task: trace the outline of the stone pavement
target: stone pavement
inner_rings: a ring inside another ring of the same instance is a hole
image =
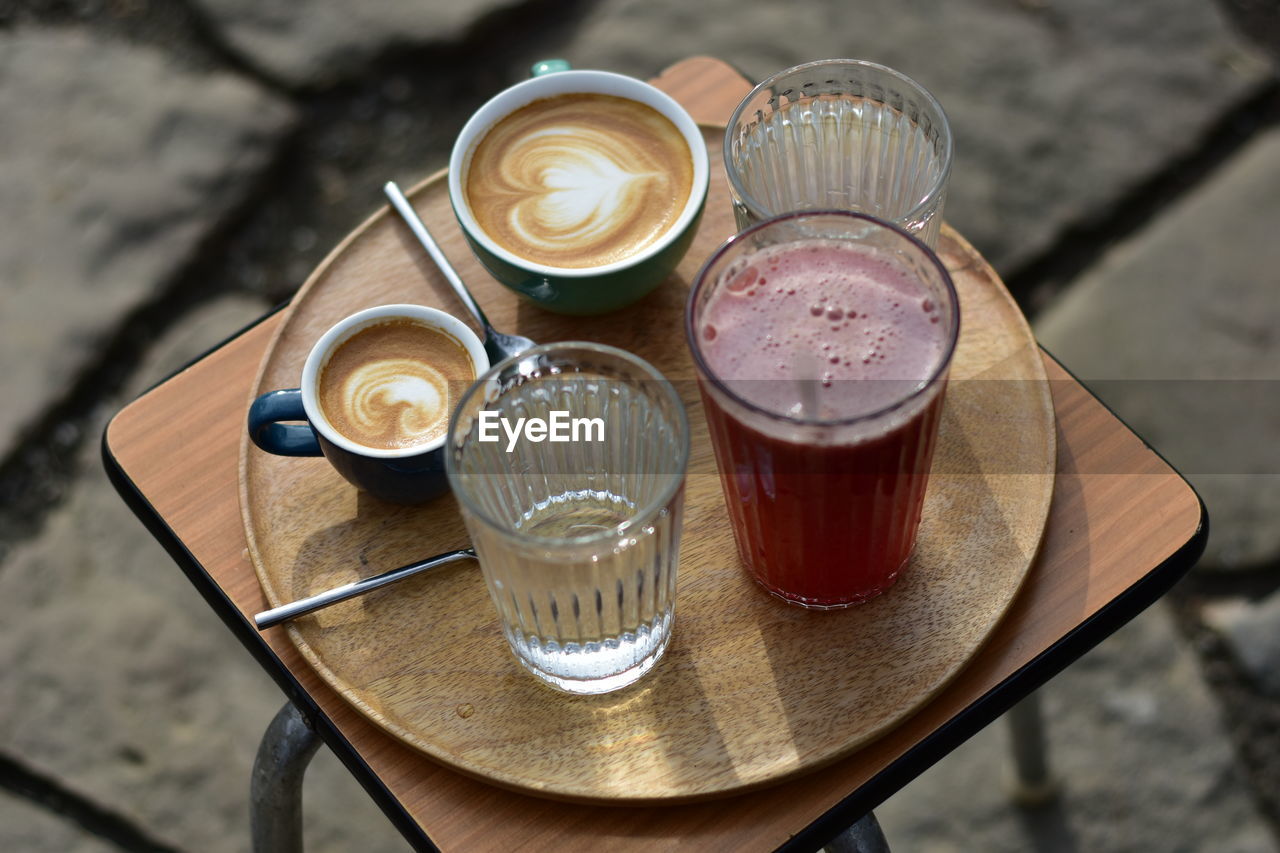
[[[933,90],[952,117],[958,154],[946,216],[992,260],[1032,316],[1041,340],[1198,485],[1213,518],[1209,552],[1192,579],[1042,690],[1062,797],[1046,809],[1018,811],[1004,797],[1005,734],[995,724],[877,810],[895,850],[1277,850],[1280,825],[1280,560],[1280,335],[1280,129],[1280,6],[1274,2],[993,0],[746,3],[609,0],[376,0],[47,1],[0,8],[0,206],[10,227],[0,233],[0,678],[0,851],[247,850],[247,781],[256,741],[283,699],[113,492],[97,458],[105,421],[134,395],[290,294],[335,242],[379,205],[382,180],[414,181],[438,169],[469,109],[548,55],[644,77],[689,54],[719,55],[754,78],[814,57],[859,56],[901,68]],[[323,750],[306,777],[308,850],[403,850],[404,844],[339,763]]]

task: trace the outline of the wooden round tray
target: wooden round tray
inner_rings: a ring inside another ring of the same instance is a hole
[[[706,129],[713,174],[706,210],[695,244],[675,274],[634,307],[599,318],[562,318],[523,302],[490,278],[468,251],[450,210],[444,173],[435,175],[409,193],[417,209],[496,327],[544,342],[573,339],[606,342],[643,355],[675,383],[689,409],[693,439],[673,641],[661,663],[638,685],[603,697],[574,697],[555,692],[524,672],[508,650],[477,566],[470,561],[409,580],[294,621],[286,629],[304,657],[334,689],[390,734],[457,769],[494,783],[550,797],[596,802],[670,802],[720,796],[770,784],[829,763],[884,734],[930,700],[975,654],[1012,602],[1038,549],[1053,487],[1055,432],[1052,403],[1040,355],[1025,320],[992,269],[956,232],[944,227],[939,252],[955,279],[962,303],[962,326],[917,551],[896,587],[868,604],[838,612],[809,612],[781,604],[760,590],[739,567],[682,329],[683,308],[690,281],[708,254],[735,230],[720,160],[720,129]],[[249,552],[271,606],[468,543],[452,496],[418,508],[393,507],[357,493],[322,460],[275,457],[253,448],[246,438],[241,449],[241,501]],[[464,318],[466,313],[403,223],[384,207],[339,245],[300,289],[262,364],[254,393],[298,385],[302,363],[313,341],[331,324],[360,308],[390,302],[427,303]]]

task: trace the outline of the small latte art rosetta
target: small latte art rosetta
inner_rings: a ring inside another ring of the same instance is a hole
[[[450,409],[448,380],[429,365],[416,360],[388,358],[364,364],[346,376],[342,393],[346,418],[353,431],[363,436],[379,436],[390,446],[408,446],[429,441],[440,434]]]
[[[598,94],[568,94],[536,101],[502,119],[486,134],[472,155],[466,182],[468,204],[481,227],[494,241],[518,256],[537,263],[562,268],[586,268],[626,259],[658,240],[680,216],[692,187],[692,158],[682,135],[670,120],[648,106],[628,99]]]
[[[474,369],[466,349],[449,335],[404,318],[377,323],[357,333],[336,348],[319,374],[318,393],[321,409],[334,430],[357,444],[372,448],[401,449],[435,441],[446,433],[451,408],[451,387],[455,391],[474,379]]]

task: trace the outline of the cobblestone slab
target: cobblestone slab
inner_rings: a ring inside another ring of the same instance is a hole
[[[945,215],[1004,273],[1048,247],[1068,225],[1103,215],[1107,207],[1174,158],[1192,149],[1205,129],[1251,88],[1267,78],[1267,65],[1231,33],[1211,1],[1171,0],[1157,4],[1115,3],[1105,0],[994,2],[986,0],[881,0],[853,5],[835,0],[804,0],[788,3],[743,3],[736,0],[604,0],[588,15],[560,52],[580,67],[602,67],[644,77],[688,55],[709,54],[727,60],[756,80],[803,61],[849,56],[881,62],[913,76],[937,96],[953,123],[957,153]]]
[[[118,853],[118,847],[86,832],[69,820],[28,801],[0,792],[0,849],[17,853]]]
[[[83,472],[66,504],[54,512],[40,538],[15,551],[0,569],[0,665],[5,687],[0,693],[0,748],[67,787],[136,821],[149,835],[184,850],[235,851],[248,850],[248,777],[259,738],[283,700],[281,693],[211,611],[168,556],[119,498],[97,459],[97,441],[90,441],[83,454]],[[399,836],[335,759],[319,759],[306,789],[309,850],[402,850]],[[262,314],[266,306],[255,300],[229,298],[213,303],[180,322],[157,344],[135,379],[129,395],[140,391]]]
[[[517,30],[502,29],[505,11],[538,6],[526,3],[469,2],[452,7],[491,34],[483,66],[430,80],[388,79],[382,99],[372,96],[357,136],[381,127],[388,161],[430,137],[430,150],[405,174],[420,177],[445,161],[451,138],[442,128],[457,128],[481,100],[525,75],[530,60],[559,54],[580,67],[598,67],[646,77],[689,55],[722,57],[757,80],[793,64],[820,58],[850,56],[878,61],[906,71],[937,94],[956,129],[957,157],[945,214],[1006,275],[1046,250],[1072,226],[1089,225],[1175,159],[1195,149],[1209,128],[1272,74],[1258,50],[1236,36],[1211,0],[1166,0],[1159,4],[1040,0],[876,0],[851,6],[832,0],[799,0],[789,3],[742,3],[735,0],[601,0],[568,4],[576,11],[521,14]],[[229,42],[253,62],[300,85],[318,85],[334,74],[355,75],[362,61],[395,45],[456,45],[468,28],[435,9],[439,0],[417,7],[405,0],[353,5],[342,0],[273,1],[260,6],[248,0],[198,0]],[[352,177],[328,164],[327,186],[341,196]],[[447,100],[412,94],[419,87],[456,93]],[[376,185],[385,168],[354,183]]]
[[[1040,317],[1035,329],[1041,341],[1191,480],[1204,498],[1210,514],[1210,542],[1201,566],[1219,569],[1246,569],[1280,562],[1280,333],[1280,239],[1280,129],[1258,138],[1202,186],[1125,244],[1117,247]]]
[[[459,40],[476,20],[512,4],[512,0],[365,0],[355,3],[338,0],[194,0],[233,48],[243,54],[251,64],[292,87],[323,85],[353,73],[374,57],[388,49],[420,43],[441,43]]]
[[[1217,708],[1202,680],[1193,652],[1180,640],[1166,605],[1156,605],[1041,689],[1052,765],[1063,791],[1059,802],[1041,809],[1019,810],[1008,798],[1010,775],[1007,725],[1002,719],[983,731],[876,810],[892,849],[946,853],[953,851],[1131,851],[1275,853],[1276,841],[1257,812],[1226,739]]]
[[[1219,633],[1227,646],[1253,682],[1263,693],[1274,699],[1280,699],[1280,592],[1274,592],[1260,602],[1249,602],[1241,600],[1228,600],[1207,605],[1202,614],[1207,625]]]
[[[0,30],[0,219],[12,226],[0,230],[0,363],[4,369],[0,415],[0,459],[10,452],[20,431],[63,394],[124,317],[158,290],[192,255],[199,243],[247,194],[291,120],[291,108],[242,79],[219,73],[199,76],[177,70],[159,54],[78,31]]]

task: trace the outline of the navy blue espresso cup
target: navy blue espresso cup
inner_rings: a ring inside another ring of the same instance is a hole
[[[438,309],[410,304],[394,304],[371,308],[352,314],[329,329],[313,346],[304,364],[300,387],[267,392],[256,398],[248,410],[248,432],[255,445],[268,453],[285,456],[324,456],[339,474],[357,488],[385,501],[401,504],[423,503],[449,490],[444,468],[444,451],[447,429],[434,439],[402,448],[365,446],[335,428],[320,405],[319,384],[322,372],[332,354],[346,341],[374,325],[404,321],[421,324],[456,341],[470,358],[470,377],[446,377],[443,418],[446,424],[454,402],[468,386],[490,366],[480,339],[462,321]],[[395,359],[398,354],[390,351],[384,355]]]

